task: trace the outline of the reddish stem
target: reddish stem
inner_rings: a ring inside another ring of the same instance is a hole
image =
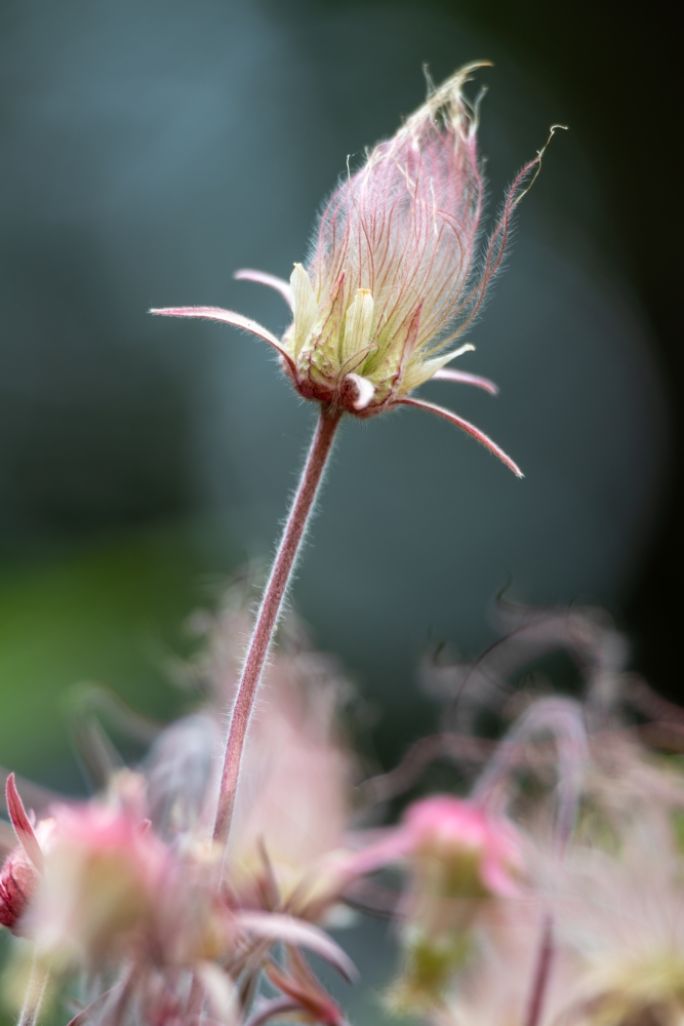
[[[540,1026],[552,966],[554,950],[553,943],[553,929],[550,916],[546,916],[544,921],[535,963],[534,972],[525,1021],[525,1026]]]
[[[225,844],[229,835],[244,748],[256,694],[281,610],[283,601],[313,508],[341,416],[340,412],[322,406],[319,419],[262,598],[246,654],[232,710],[224,752],[224,759],[213,836],[216,841]]]

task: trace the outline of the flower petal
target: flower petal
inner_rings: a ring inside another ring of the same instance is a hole
[[[355,979],[358,971],[347,955],[330,937],[317,927],[288,915],[256,912],[238,912],[236,918],[241,927],[260,936],[270,940],[306,947],[333,966],[348,981]]]
[[[432,378],[449,363],[465,353],[475,351],[475,346],[470,343],[465,343],[458,348],[438,356],[434,356],[427,358],[423,355],[409,365],[404,376],[402,386],[405,392],[411,392]]]
[[[351,373],[346,375],[344,381],[352,386],[355,396],[352,404],[355,409],[360,411],[366,408],[372,400],[376,390],[372,382],[359,374]]]
[[[9,817],[16,836],[27,856],[36,868],[40,870],[43,864],[42,852],[32,824],[16,786],[15,773],[10,773],[6,782],[6,803]]]
[[[290,280],[290,284],[293,300],[294,322],[294,355],[296,359],[309,337],[319,317],[319,311],[315,293],[309,275],[301,263],[295,263]]]
[[[374,314],[374,301],[372,293],[367,289],[359,288],[347,310],[344,323],[343,336],[340,349],[340,359],[343,364],[355,354],[367,348],[370,343]]]
[[[444,419],[458,427],[472,437],[486,448],[519,478],[523,478],[524,474],[518,465],[491,439],[483,432],[471,423],[451,411],[432,403],[409,397],[395,400],[395,404],[406,405],[422,409]]]

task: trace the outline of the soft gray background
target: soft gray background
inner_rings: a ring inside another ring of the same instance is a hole
[[[677,299],[670,267],[676,241],[667,228],[673,170],[663,148],[669,125],[666,65],[657,59],[668,37],[654,13],[634,24],[591,9],[445,2],[370,3],[87,0],[9,2],[0,8],[0,52],[2,373],[0,379],[0,677],[0,762],[45,781],[76,782],[69,742],[70,685],[102,680],[145,711],[165,715],[184,700],[169,687],[170,664],[186,643],[180,626],[193,609],[214,599],[231,569],[269,554],[313,419],[258,343],[220,326],[152,320],[144,311],[153,304],[212,303],[234,307],[280,331],[287,319],[278,298],[230,278],[235,267],[256,266],[284,276],[306,252],[317,209],[344,168],[345,157],[389,133],[424,97],[421,63],[428,61],[436,81],[476,56],[494,58],[480,128],[495,213],[506,183],[544,140],[549,123],[568,120],[573,131],[554,139],[541,178],[522,206],[508,265],[472,338],[479,348],[462,366],[493,376],[502,386],[499,400],[433,383],[423,391],[477,422],[512,453],[528,474],[521,483],[460,433],[415,411],[345,426],[294,595],[321,645],[340,654],[367,700],[360,742],[388,762],[432,715],[416,691],[416,665],[428,645],[441,641],[470,656],[492,638],[491,609],[500,588],[531,604],[598,602],[627,620],[666,687],[677,613],[659,580],[678,580],[678,528],[666,528],[674,465],[671,398],[677,387],[662,298]],[[360,938],[359,958],[376,943]]]

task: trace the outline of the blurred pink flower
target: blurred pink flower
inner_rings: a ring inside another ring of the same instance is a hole
[[[22,847],[17,847],[9,854],[0,871],[0,923],[14,932],[25,909],[30,896],[33,891],[38,875],[36,868],[28,858],[25,851]]]
[[[10,773],[6,782],[5,797],[11,824],[18,843],[10,852],[0,868],[0,924],[17,934],[22,933],[24,915],[36,889],[42,871],[44,850],[50,845],[54,832],[54,820],[50,817],[42,820],[34,826],[34,819],[27,813],[17,788],[14,774]]]
[[[49,849],[44,854],[42,871],[25,920],[26,934],[35,940],[38,950],[58,967],[98,965],[122,954],[140,931],[147,929],[151,914],[158,900],[171,858],[167,848],[140,819],[129,812],[94,803],[56,807],[53,812],[53,827]]]
[[[23,916],[38,884],[40,876],[40,868],[30,856],[23,844],[20,844],[10,852],[0,870],[0,925],[5,926],[15,933],[21,933]],[[50,843],[55,823],[51,818],[40,821],[36,826],[34,834],[42,849]]]
[[[463,872],[462,882],[463,896],[468,897],[468,888],[478,886],[485,895],[510,897],[519,894],[519,885],[514,877],[521,864],[520,846],[512,826],[500,817],[493,816],[477,804],[446,795],[437,795],[412,804],[405,814],[403,828],[411,856],[419,862],[442,866],[454,888],[459,889],[459,869]]]
[[[391,857],[392,847],[406,864],[408,884],[401,912],[400,936],[403,950],[403,969],[389,993],[390,1004],[398,1012],[424,1012],[440,1007],[455,976],[461,973],[470,960],[482,926],[498,916],[501,905],[521,894],[518,878],[522,865],[521,844],[513,827],[501,817],[472,802],[445,795],[439,795],[415,802],[410,806],[397,830],[385,842],[385,855]]]
[[[347,848],[352,792],[356,766],[339,726],[340,711],[350,687],[331,658],[314,650],[297,617],[291,613],[284,620],[265,672],[259,704],[251,727],[225,863],[227,884],[238,901],[250,906],[266,901],[312,917],[338,895],[340,853]],[[164,762],[151,764],[155,800],[177,780],[177,767],[184,769],[185,785],[194,777],[182,753],[187,741],[193,748],[193,762],[215,752],[226,702],[232,699],[243,655],[242,640],[250,632],[251,614],[242,589],[236,587],[227,594],[219,618],[194,621],[208,643],[195,671],[202,682],[209,685],[212,701],[201,720],[198,715],[175,725],[157,749]],[[214,793],[209,772],[203,786],[213,799]],[[193,802],[195,810],[207,803],[195,794]],[[189,734],[183,741],[180,729],[185,721]],[[179,787],[172,796],[178,805]]]

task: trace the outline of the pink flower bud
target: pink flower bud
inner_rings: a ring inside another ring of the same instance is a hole
[[[26,810],[16,785],[15,777],[12,772],[6,782],[5,797],[9,816],[18,844],[10,853],[0,869],[0,923],[16,934],[22,933],[22,921],[37,886],[42,868],[43,851],[50,846],[54,829],[54,820],[50,818],[43,819],[34,828],[33,817]]]
[[[13,932],[18,932],[17,925],[24,913],[28,902],[35,888],[38,877],[38,872],[22,847],[17,847],[8,856],[0,870],[0,924],[8,928]]]
[[[439,867],[445,883],[453,896],[515,896],[519,891],[514,875],[520,864],[520,847],[512,827],[505,821],[491,815],[481,806],[449,796],[443,795],[422,800],[410,806],[404,818],[405,842],[413,858],[419,865],[433,867],[432,876]]]
[[[461,971],[471,955],[478,927],[496,907],[496,900],[518,894],[514,873],[520,864],[520,848],[512,829],[507,822],[491,815],[481,806],[449,796],[436,796],[415,803],[408,810],[398,832],[410,872],[401,936],[404,953],[403,971],[390,993],[391,1004],[401,1011],[422,1011],[439,1003],[454,976]]]
[[[92,804],[71,807],[63,806],[55,809],[53,841],[44,855],[43,870],[26,919],[26,930],[40,949],[59,966],[92,966],[120,953],[135,934],[148,926],[150,916],[161,895],[169,856],[166,848],[145,824],[128,812]]]

